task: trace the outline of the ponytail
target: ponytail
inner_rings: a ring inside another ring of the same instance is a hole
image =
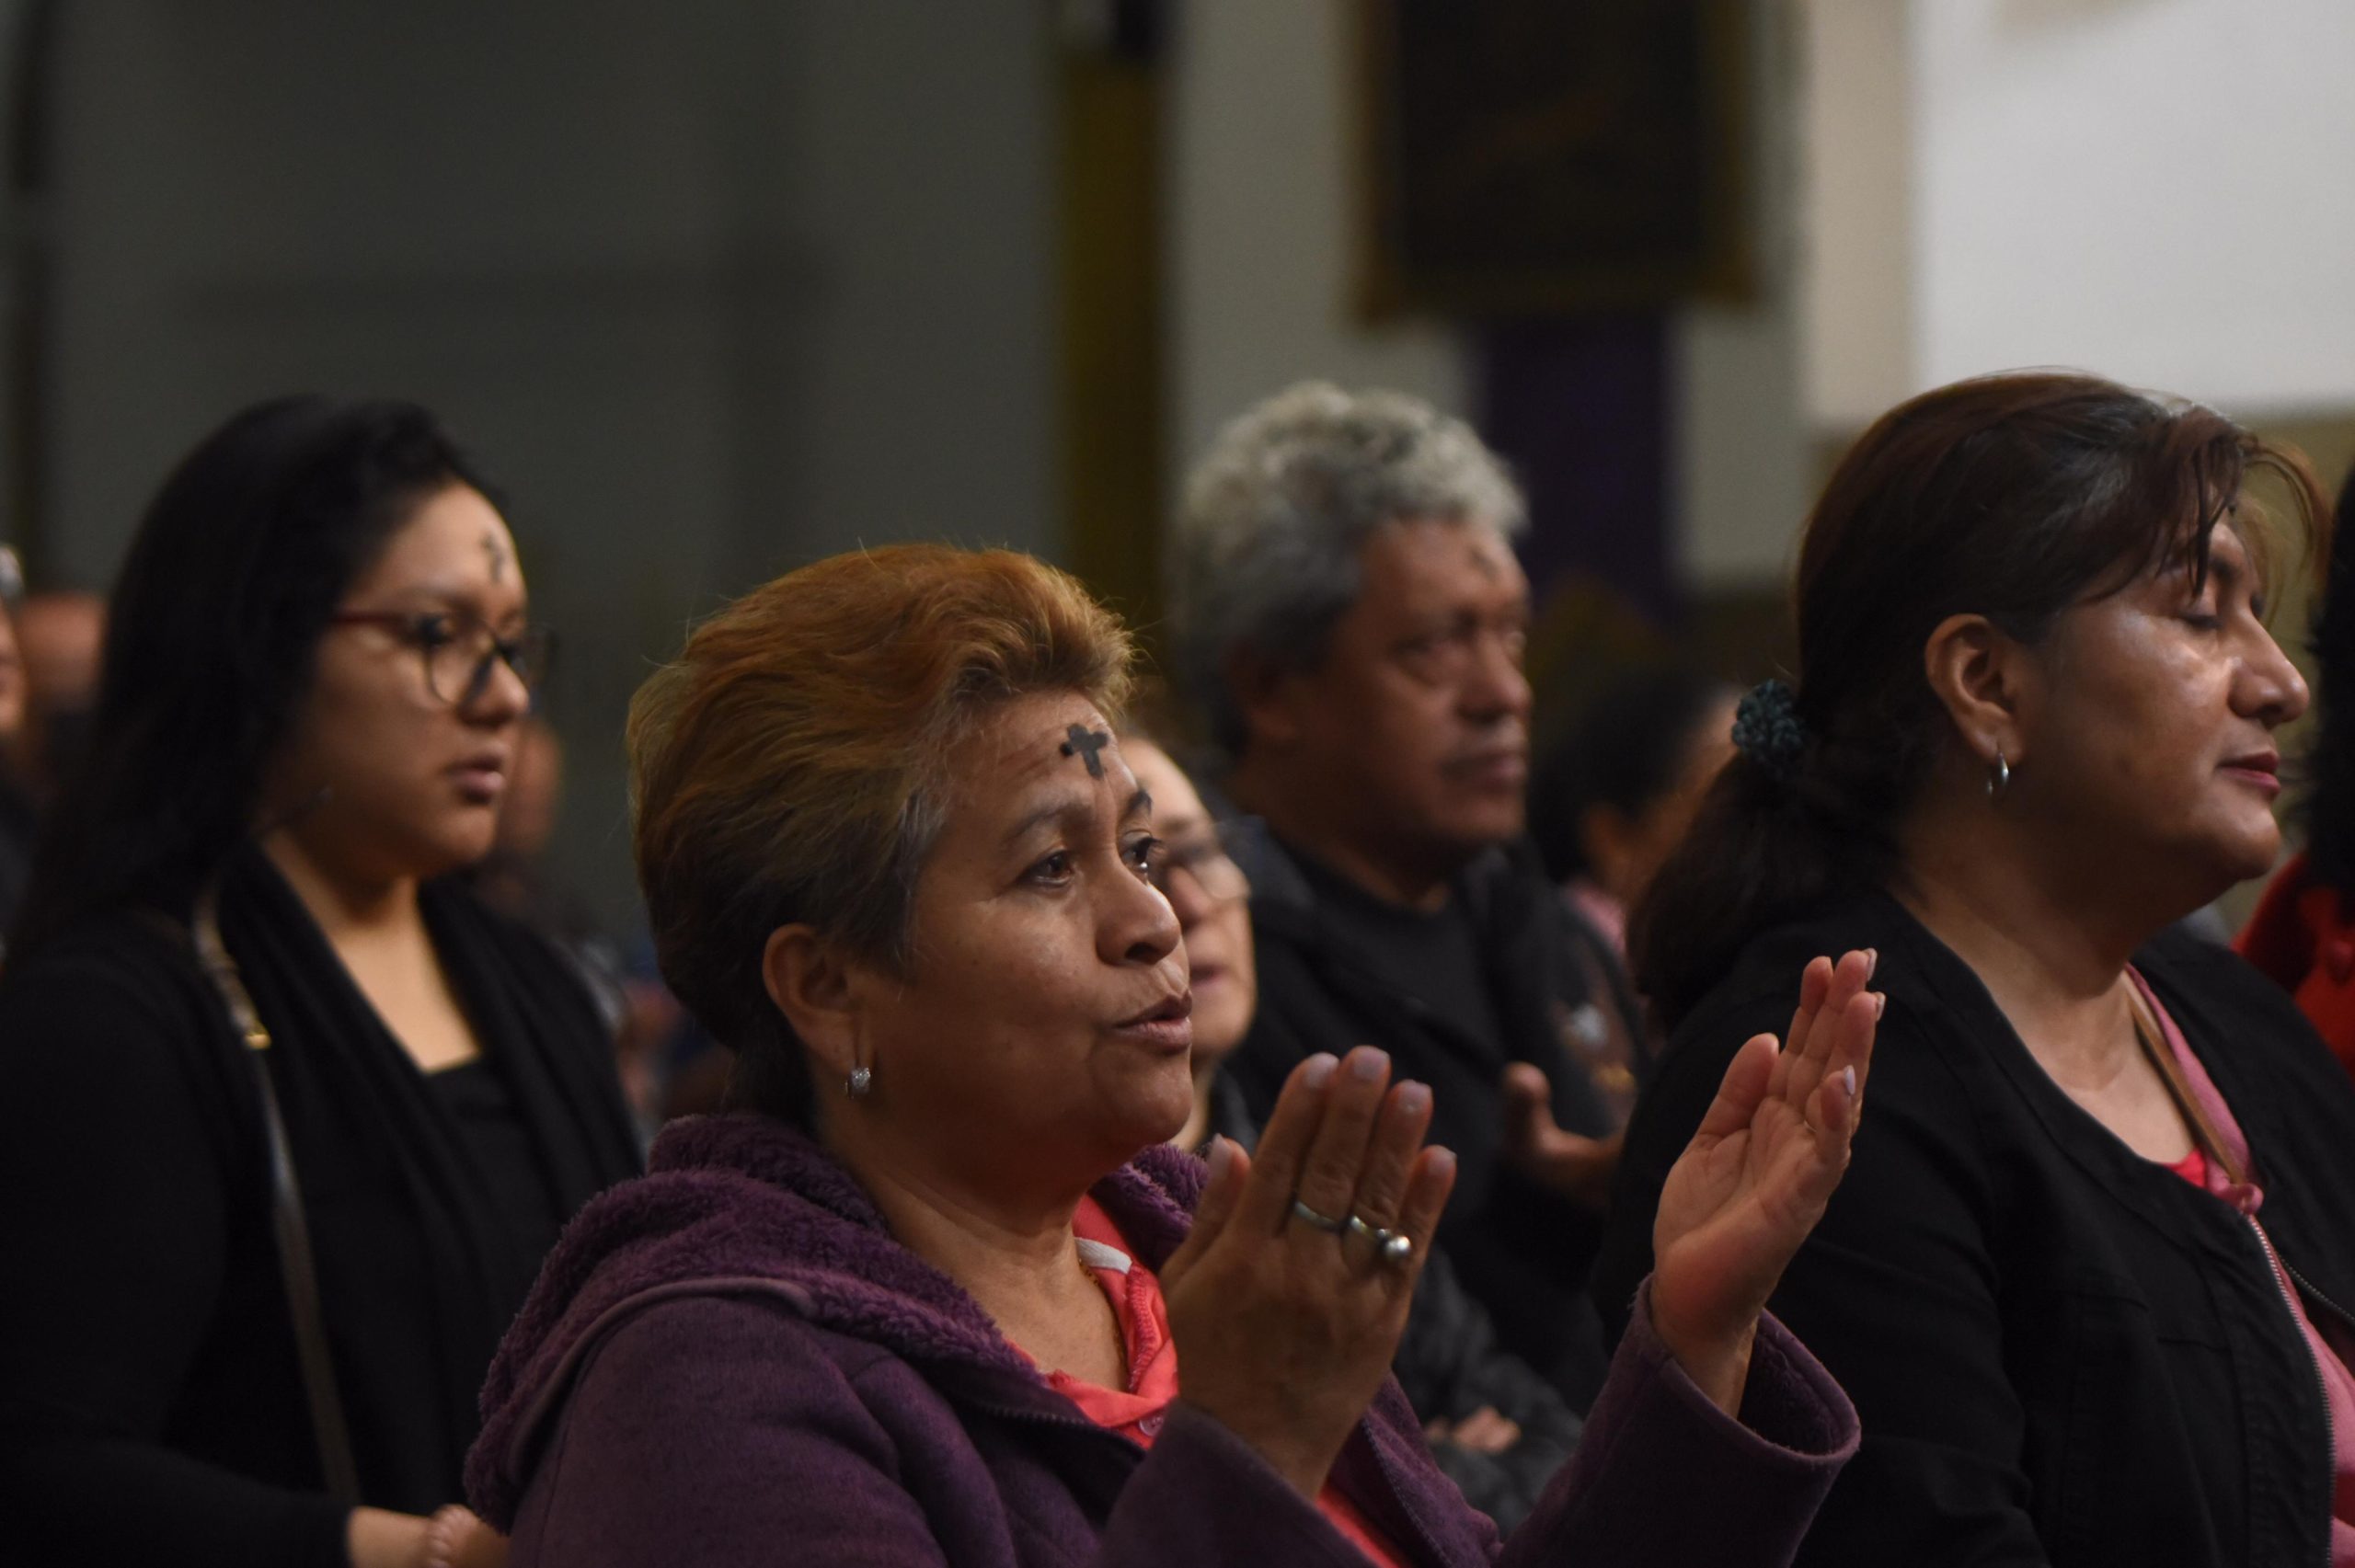
[[[1706,794],[1686,838],[1656,875],[1630,918],[1629,950],[1635,983],[1672,1030],[1734,963],[1752,935],[1797,919],[1841,896],[1883,881],[1896,870],[1896,845],[1874,820],[1875,779],[1853,777],[1855,762],[1867,761],[1873,773],[1884,773],[1889,758],[1850,757],[1850,769],[1840,767],[1845,750],[1809,732],[1798,698],[1780,681],[1769,681],[1743,698],[1733,731],[1737,750]]]

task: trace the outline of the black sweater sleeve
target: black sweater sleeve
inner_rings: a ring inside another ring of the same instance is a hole
[[[1476,1452],[1442,1438],[1431,1445],[1431,1456],[1473,1506],[1488,1516],[1509,1536],[1533,1510],[1553,1477],[1577,1447],[1583,1423],[1561,1395],[1525,1364],[1499,1345],[1486,1310],[1457,1281],[1444,1253],[1433,1253],[1418,1282],[1413,1307],[1395,1358],[1394,1372],[1420,1420],[1456,1423],[1486,1407],[1511,1421],[1522,1430],[1519,1441],[1499,1453]]]
[[[200,1347],[221,1309],[228,1230],[227,1155],[236,1108],[201,1064],[217,1046],[168,979],[118,955],[82,953],[29,959],[0,989],[0,1520],[33,1562],[241,1564],[327,1568],[345,1562],[345,1508],[323,1495],[273,1488],[173,1450],[165,1435]]]
[[[2028,1510],[2030,1485],[2020,1465],[2027,1417],[2006,1370],[1989,1220],[1994,1207],[1966,1099],[1933,1046],[1893,998],[1881,1028],[1851,1165],[1817,1228],[1789,1265],[1769,1308],[1832,1373],[1855,1405],[1864,1431],[1859,1449],[1829,1494],[1797,1561],[1819,1568],[1905,1563],[1913,1568],[2043,1564],[2048,1559]],[[1596,1297],[1614,1337],[1624,1327],[1636,1288],[1650,1269],[1650,1235],[1665,1175],[1692,1136],[1738,1046],[1754,1034],[1786,1029],[1791,1000],[1781,993],[1706,1010],[1681,1030],[1631,1123],[1607,1238],[1595,1279]]]

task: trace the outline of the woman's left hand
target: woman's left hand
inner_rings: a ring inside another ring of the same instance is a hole
[[[1699,1128],[1665,1179],[1655,1224],[1650,1311],[1655,1331],[1695,1382],[1729,1414],[1739,1412],[1759,1317],[1789,1261],[1819,1220],[1846,1166],[1884,999],[1867,990],[1878,955],[1851,951],[1836,964],[1819,956],[1803,971],[1800,1001],[1782,1049],[1770,1034],[1752,1037],[1737,1052]]]

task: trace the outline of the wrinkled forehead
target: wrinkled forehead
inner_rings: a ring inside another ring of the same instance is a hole
[[[947,761],[950,796],[965,808],[985,816],[1018,817],[1056,796],[1077,804],[1105,795],[1114,797],[1114,809],[1124,808],[1139,786],[1107,718],[1085,695],[1074,692],[1028,694],[997,705],[952,749]]]
[[[1482,611],[1507,608],[1527,601],[1528,582],[1509,540],[1496,526],[1475,519],[1408,518],[1394,521],[1369,538],[1360,555],[1366,588],[1418,612],[1444,612],[1461,607]]]

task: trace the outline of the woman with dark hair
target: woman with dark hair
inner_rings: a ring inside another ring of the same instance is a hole
[[[0,996],[0,1508],[16,1562],[387,1566],[448,1561],[474,1526],[454,1505],[489,1356],[565,1218],[637,1163],[599,1017],[562,957],[442,879],[485,853],[545,639],[530,626],[513,543],[486,486],[429,414],[411,405],[299,397],[254,406],[218,429],[173,472],[138,529],[113,594],[101,692],[79,772],[46,826]]]
[[[2286,997],[2233,956],[2167,929],[2277,854],[2275,728],[2303,710],[2307,692],[2262,619],[2279,543],[2243,481],[2267,470],[2311,533],[2328,525],[2309,468],[2214,413],[2083,376],[2015,373],[1929,392],[1880,418],[1843,459],[1809,521],[1797,574],[1797,689],[1771,682],[1743,700],[1731,761],[1635,921],[1636,976],[1674,1032],[1632,1126],[1597,1292],[1622,1310],[1647,1265],[1656,1196],[1734,1036],[1788,1001],[1792,954],[1870,946],[1888,998],[1871,1124],[1855,1142],[1855,1169],[1784,1276],[1772,1302],[1855,1398],[1866,1436],[1800,1556],[1814,1565],[2355,1562],[2355,1092]]]
[[[1563,1037],[1623,1125],[1655,1055],[1653,1034],[1626,968],[1626,921],[1660,867],[1683,840],[1703,795],[1729,756],[1736,692],[1723,681],[1694,670],[1671,667],[1623,672],[1603,683],[1536,767],[1528,791],[1531,836],[1566,901],[1566,933],[1587,983],[1588,1005],[1561,1022]],[[1552,1121],[1542,1078],[1531,1070],[1510,1080],[1516,1142],[1526,1145]]]
[[[734,1114],[675,1122],[656,1141],[650,1175],[600,1197],[569,1229],[493,1367],[468,1491],[524,1565],[810,1563],[1453,1568],[1499,1562],[1782,1563],[1854,1435],[1839,1392],[1756,1306],[1838,1178],[1861,1102],[1877,1015],[1866,955],[1813,959],[1786,1043],[1748,1041],[1661,1208],[1660,1260],[1579,1450],[1508,1542],[1435,1467],[1388,1368],[1456,1167],[1449,1150],[1423,1147],[1433,1097],[1371,1047],[1301,1062],[1250,1152],[1220,1139],[1209,1164],[1165,1146],[1195,1110],[1189,955],[1156,879],[1168,849],[1114,731],[1132,651],[1126,631],[1067,577],[1026,556],[908,544],[819,561],[764,586],[704,624],[634,700],[629,728],[638,862],[665,977],[739,1059]],[[1202,1002],[1234,1034],[1249,1006],[1230,947],[1206,957]]]
[[[1730,754],[1730,730],[1737,692],[1721,679],[1674,666],[1626,671],[1612,678],[1582,706],[1535,771],[1530,787],[1529,829],[1552,878],[1568,890],[1593,927],[1624,951],[1626,919],[1660,867],[1681,841],[1701,798]]]
[[[2343,545],[2355,535],[2355,475],[2351,475],[2340,492],[2333,532],[2341,547],[2330,551],[2312,644],[2318,674],[2315,700],[2318,715],[2309,751],[2307,786],[2296,808],[2306,830],[2306,847],[2278,872],[2234,947],[2250,962],[2293,995],[2300,1008],[2350,1074],[2355,1074],[2355,557]]]

